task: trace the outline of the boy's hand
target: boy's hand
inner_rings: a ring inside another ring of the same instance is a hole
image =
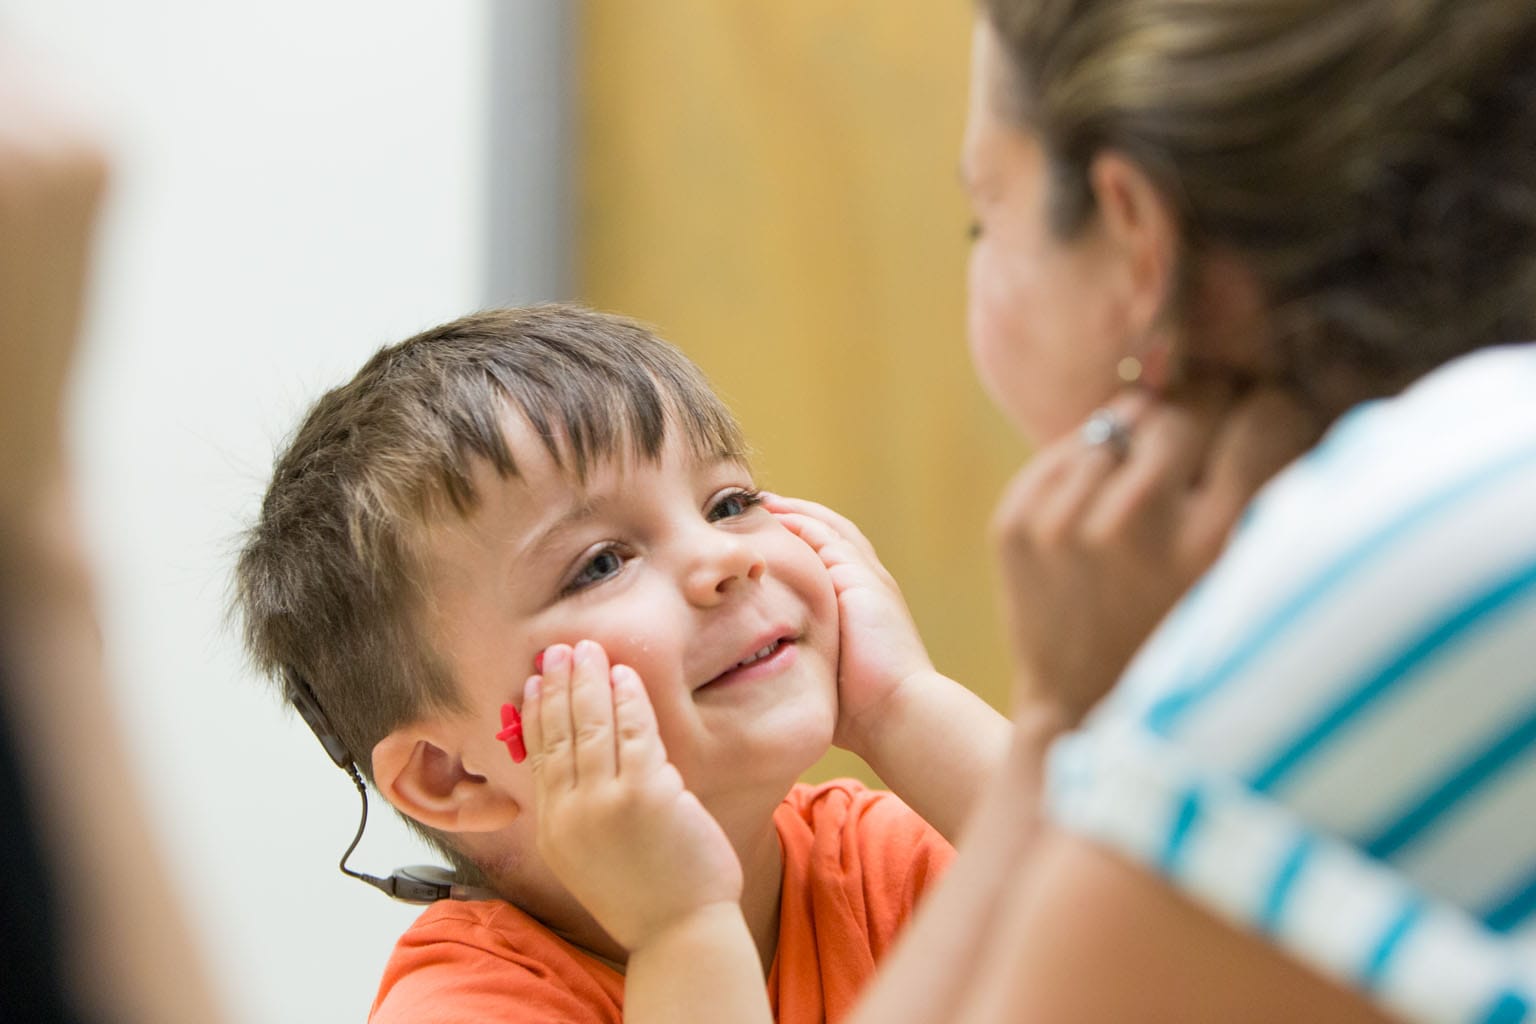
[[[818,554],[829,572],[837,596],[840,617],[839,714],[834,743],[867,758],[883,714],[892,707],[892,700],[910,680],[934,676],[934,668],[896,581],[882,565],[871,543],[851,521],[820,504],[773,494],[765,498],[765,507]]]
[[[1219,389],[1180,404],[1159,403],[1146,393],[1124,395],[1110,407],[1130,428],[1129,446],[1119,455],[1107,444],[1087,444],[1077,435],[1061,439],[1038,453],[1010,484],[993,518],[993,534],[1002,564],[1006,623],[1019,675],[1015,708],[1046,702],[1073,724],[1109,690],[1155,626],[1220,553],[1234,524],[1258,488],[1315,440],[1315,427],[1293,399],[1272,388],[1236,400]]]
[[[559,879],[614,939],[633,953],[661,933],[697,913],[724,903],[738,909],[744,880],[736,853],[718,824],[693,795],[665,754],[651,705],[640,678],[628,666],[611,666],[599,644],[584,640],[573,648],[558,644],[543,652],[543,675],[529,680],[522,711],[526,742],[536,787],[539,851]]]

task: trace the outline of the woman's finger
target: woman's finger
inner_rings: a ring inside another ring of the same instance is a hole
[[[1095,413],[1077,435],[1061,438],[1052,447],[1061,460],[1053,486],[1039,490],[1032,513],[1034,535],[1043,544],[1053,547],[1085,538],[1085,526],[1109,481],[1115,477],[1134,450],[1140,421],[1144,416],[1146,401],[1138,392],[1117,397],[1108,407]],[[1092,434],[1089,427],[1101,428]]]
[[[1145,543],[1151,535],[1171,543],[1171,532],[1177,528],[1176,517],[1189,490],[1204,473],[1212,436],[1222,410],[1216,395],[1209,395],[1205,400],[1193,403],[1167,404],[1145,409],[1135,430],[1123,468],[1107,483],[1084,528],[1089,537],[1102,538],[1116,536]]]
[[[1314,415],[1287,393],[1271,387],[1245,397],[1220,424],[1215,433],[1208,468],[1197,489],[1189,495],[1185,517],[1187,523],[1184,555],[1192,560],[1212,561],[1251,499],[1265,483],[1317,441],[1320,431]]]

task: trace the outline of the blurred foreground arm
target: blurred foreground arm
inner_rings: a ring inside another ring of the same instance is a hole
[[[0,658],[4,658],[3,708],[28,777],[42,845],[66,917],[60,924],[70,996],[92,1019],[131,1022],[207,1022],[219,1020],[144,821],[124,750],[111,720],[110,696],[102,676],[100,637],[92,606],[90,575],[75,525],[64,465],[60,418],[64,383],[80,321],[92,227],[107,175],[104,158],[91,142],[14,72],[14,64],[0,75]],[[38,879],[15,879],[10,884],[33,886]]]
[[[978,808],[955,863],[891,956],[853,1019],[855,1024],[926,1024],[933,1021],[985,1024],[1019,1021],[1214,1024],[1236,1020],[1272,1024],[1303,1020],[1320,1024],[1386,1024],[1390,1019],[1359,995],[1321,977],[1256,936],[1235,929],[1194,904],[1150,872],[1033,816],[1031,795],[1039,791],[1039,745],[1054,731],[1051,721],[1021,721],[1015,748]]]

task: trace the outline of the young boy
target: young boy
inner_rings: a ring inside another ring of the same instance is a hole
[[[237,569],[249,648],[266,673],[307,684],[338,738],[388,801],[443,851],[462,881],[500,898],[436,903],[400,938],[370,1016],[375,1023],[488,1020],[826,1020],[844,1014],[921,893],[952,856],[947,842],[1006,741],[1007,723],[972,694],[932,670],[895,587],[853,525],[810,503],[764,498],[754,489],[737,424],[686,358],[633,323],[571,306],[472,315],[384,350],[314,406],[281,458]],[[834,741],[862,755],[909,804],[845,781],[812,789],[795,781]],[[515,761],[501,727],[504,703],[521,706],[529,759]]]

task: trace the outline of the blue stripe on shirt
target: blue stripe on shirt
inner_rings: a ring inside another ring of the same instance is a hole
[[[1384,860],[1394,856],[1428,829],[1443,815],[1478,789],[1500,777],[1536,744],[1536,710],[1465,760],[1439,784],[1363,845],[1369,855]]]
[[[1392,691],[1399,682],[1409,678],[1430,659],[1445,652],[1455,642],[1536,589],[1536,562],[1529,562],[1504,577],[1444,618],[1422,631],[1416,631],[1414,641],[1370,673],[1320,718],[1287,744],[1254,774],[1251,783],[1260,792],[1272,791],[1323,745],[1336,737],[1364,711]]]
[[[1512,931],[1523,924],[1536,910],[1536,872],[1533,872],[1491,903],[1480,916],[1491,930],[1503,933]]]
[[[1531,1010],[1529,1001],[1522,995],[1511,990],[1506,990],[1500,994],[1479,1019],[1479,1024],[1521,1024],[1530,1018]]]
[[[1421,900],[1414,898],[1406,901],[1398,914],[1387,926],[1360,972],[1360,984],[1368,991],[1375,990],[1385,976],[1394,956],[1401,947],[1406,937],[1422,917],[1425,907]]]
[[[1298,589],[1270,615],[1265,617],[1256,631],[1232,650],[1228,657],[1205,676],[1159,700],[1147,713],[1146,724],[1152,731],[1167,737],[1189,711],[1240,675],[1245,668],[1317,605],[1321,599],[1346,579],[1432,522],[1441,514],[1536,463],[1536,449],[1522,448],[1474,471],[1430,495],[1368,535]]]
[[[1177,873],[1183,853],[1203,811],[1203,796],[1197,788],[1192,787],[1185,790],[1180,799],[1158,865],[1160,870],[1168,877]]]
[[[1262,934],[1271,935],[1278,930],[1288,899],[1312,854],[1315,847],[1315,839],[1309,834],[1303,834],[1299,840],[1288,850],[1268,890],[1257,924]]]

